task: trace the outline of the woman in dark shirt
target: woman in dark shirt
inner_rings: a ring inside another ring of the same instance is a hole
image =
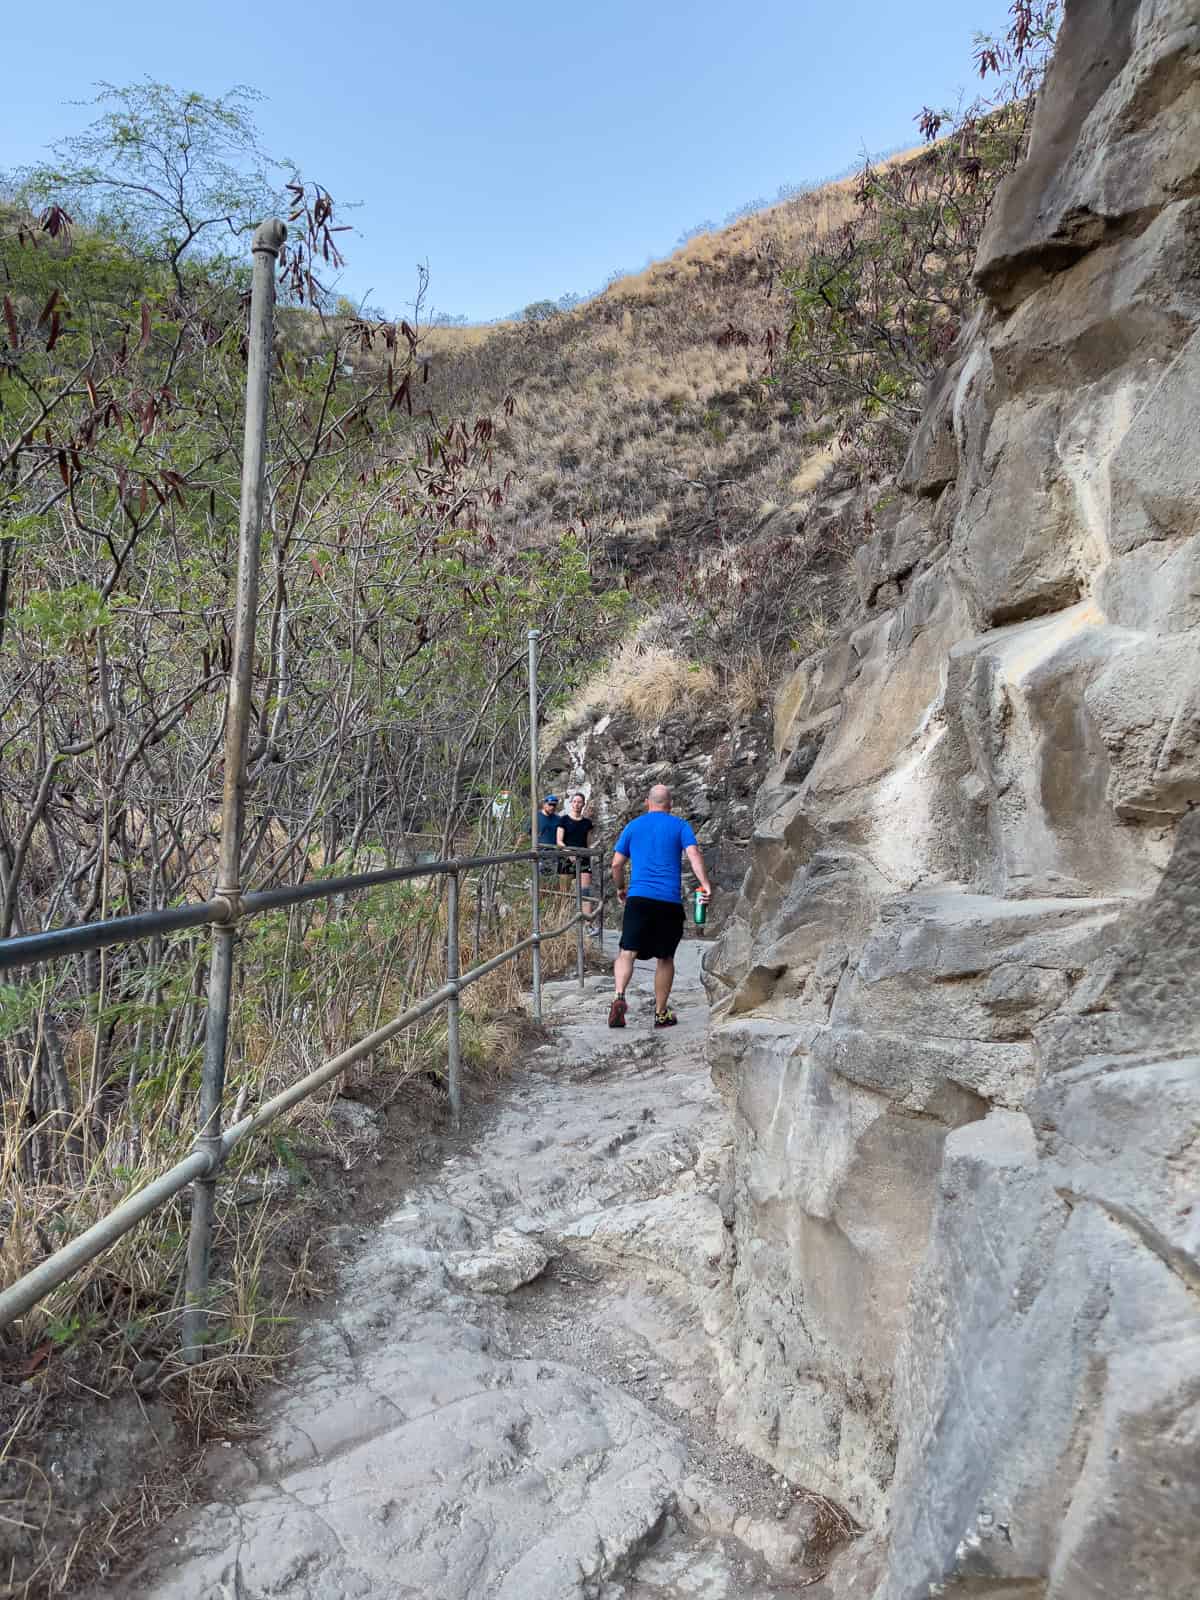
[[[581,849],[587,849],[590,834],[594,826],[593,819],[584,815],[585,797],[582,792],[576,792],[570,797],[567,813],[560,818],[557,833],[557,845]],[[586,893],[591,885],[590,856],[580,858],[581,867],[580,880],[584,891],[583,909],[586,916],[592,918],[595,913],[595,903]],[[576,857],[565,856],[560,858],[559,873],[574,875]],[[586,930],[594,936],[599,930],[593,922]]]

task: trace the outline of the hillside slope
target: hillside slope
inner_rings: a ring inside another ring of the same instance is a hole
[[[584,526],[620,575],[663,577],[664,545],[741,539],[776,508],[796,505],[810,492],[833,457],[826,427],[812,417],[796,416],[785,389],[764,382],[768,339],[779,337],[787,316],[778,280],[782,264],[800,260],[854,212],[853,179],[826,186],[691,240],[666,260],[616,282],[590,303],[540,322],[503,325],[482,339],[478,330],[433,330],[429,398],[435,409],[455,413],[470,406],[493,407],[511,392],[517,407],[498,441],[516,474],[502,518],[521,542],[554,539],[566,525]]]

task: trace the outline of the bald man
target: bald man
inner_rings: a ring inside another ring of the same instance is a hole
[[[671,814],[672,793],[666,785],[655,785],[648,793],[645,812],[627,825],[616,842],[611,867],[613,880],[624,911],[619,953],[614,964],[615,993],[607,1020],[610,1028],[624,1028],[627,1010],[625,993],[637,959],[656,959],[654,1028],[675,1026],[677,1018],[668,1005],[674,976],[674,957],[683,929],[681,860],[685,854],[699,882],[705,902],[712,892],[703,858],[690,824]],[[625,872],[631,864],[631,875],[626,894]]]

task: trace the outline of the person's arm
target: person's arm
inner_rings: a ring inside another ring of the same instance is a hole
[[[556,833],[556,842],[559,847],[565,847],[564,827],[560,824],[557,828]]]
[[[698,845],[694,844],[686,847],[685,853],[687,860],[699,882],[704,900],[708,900],[712,894],[712,890],[701,851]]]
[[[614,851],[611,863],[611,878],[617,894],[618,900],[622,901],[626,898],[625,877],[625,869],[629,858],[619,851]]]

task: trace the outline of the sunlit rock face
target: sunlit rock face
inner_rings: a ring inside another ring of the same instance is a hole
[[[734,1118],[735,1325],[726,1363],[723,1423],[782,1469],[845,1502],[879,1543],[878,1580],[860,1552],[844,1593],[907,1600],[933,1595],[1165,1598],[1193,1592],[1200,1563],[1200,750],[1200,14],[1194,0],[1080,0],[1068,6],[1056,59],[1038,107],[1031,158],[1000,195],[976,268],[985,303],[931,395],[900,484],[856,560],[860,613],[823,652],[799,664],[777,699],[773,768],[758,796],[751,859],[740,898],[707,962],[713,1069]]]

